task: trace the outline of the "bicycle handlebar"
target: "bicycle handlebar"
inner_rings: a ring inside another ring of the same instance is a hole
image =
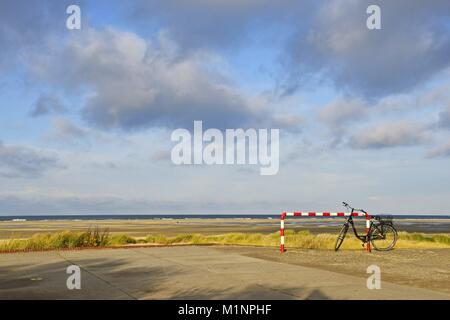
[[[352,210],[353,211],[359,211],[364,213],[367,214],[367,212],[366,211],[362,209],[358,209],[351,207],[348,203],[344,202],[342,203],[343,205],[344,206]]]

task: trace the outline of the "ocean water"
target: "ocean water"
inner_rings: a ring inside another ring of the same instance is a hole
[[[243,219],[279,219],[281,215],[243,214],[199,214],[197,215],[193,214],[173,215],[169,214],[161,215],[136,215],[130,214],[126,215],[121,215],[42,215],[12,216],[0,216],[0,221],[10,221],[14,220],[19,221],[34,221],[57,220],[134,220],[147,219],[151,220],[170,219],[190,219],[194,218],[199,219],[234,219],[238,218]],[[408,219],[450,219],[450,215],[437,215],[433,214],[411,215],[381,214],[379,215],[388,215],[393,216],[393,218],[397,220]],[[329,217],[302,217],[302,219],[326,219]]]

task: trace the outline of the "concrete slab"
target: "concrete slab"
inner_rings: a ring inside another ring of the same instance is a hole
[[[369,290],[366,286],[366,278],[351,276],[317,269],[248,257],[236,253],[217,250],[212,247],[184,247],[90,250],[0,255],[0,299],[450,299],[450,295],[434,291],[382,282],[382,290]],[[78,265],[82,271],[82,290],[68,290],[66,286],[67,275],[66,268],[70,265]]]

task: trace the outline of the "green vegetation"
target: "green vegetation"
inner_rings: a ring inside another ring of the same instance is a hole
[[[399,232],[399,238],[403,240],[421,242],[429,242],[443,244],[450,245],[450,235],[448,234],[431,234],[415,233]]]
[[[111,237],[107,243],[107,245],[119,245],[136,244],[137,242],[138,241],[134,238],[126,235],[120,234],[119,235],[115,235]]]
[[[26,250],[32,251],[58,249],[67,249],[87,247],[102,247],[107,246],[110,242],[110,238],[108,230],[100,231],[99,228],[95,228],[82,233],[78,233],[67,231],[55,233],[39,234],[35,234],[30,239],[20,240],[13,239],[0,242],[0,251]]]
[[[166,237],[162,235],[149,236],[145,239],[147,243],[170,245],[175,244],[212,244],[235,245],[264,246],[271,246],[275,247],[279,246],[280,236],[278,232],[270,234],[265,234],[255,233],[251,234],[237,233],[232,233],[220,235],[207,236],[198,234],[186,234],[175,237]],[[297,232],[291,231],[286,231],[286,245],[292,248],[315,249],[333,249],[337,234],[312,234],[308,231],[301,231]],[[400,232],[397,248],[428,248],[450,247],[450,235],[446,234],[425,234]],[[341,248],[344,249],[361,249],[361,242],[350,234],[345,240]]]
[[[173,237],[169,237],[162,235],[150,235],[145,238],[135,238],[121,234],[111,236],[107,230],[101,231],[96,228],[83,233],[67,232],[44,234],[37,234],[28,239],[20,240],[7,240],[0,243],[0,251],[69,249],[74,248],[115,246],[139,244],[158,245],[197,244],[240,245],[275,247],[279,246],[280,237],[278,232],[269,234],[253,233],[249,234],[241,233],[231,233],[219,235],[183,234]],[[318,249],[332,250],[337,234],[312,234],[308,231],[302,231],[296,232],[287,230],[286,235],[286,244],[288,248]],[[400,232],[396,248],[450,248],[450,234],[429,234]],[[361,249],[361,243],[350,234],[345,240],[341,249]]]

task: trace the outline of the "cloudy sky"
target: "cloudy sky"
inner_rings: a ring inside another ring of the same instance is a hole
[[[450,2],[446,0],[421,1],[417,0],[373,1],[214,0],[130,1],[0,0],[0,215],[34,214],[245,213],[277,213],[290,210],[309,211],[338,210],[343,200],[376,213],[448,214],[450,210]],[[280,128],[280,170],[276,176],[260,176],[258,166],[174,166],[170,160],[171,132],[177,128],[192,129],[194,120],[202,120],[205,126],[213,128]],[[66,8],[72,4],[80,5],[82,15],[82,30],[68,30]],[[382,30],[368,30],[366,9],[372,3],[381,7]]]

